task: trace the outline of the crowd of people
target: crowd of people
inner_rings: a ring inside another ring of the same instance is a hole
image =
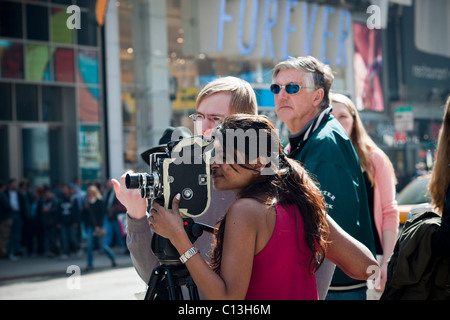
[[[115,257],[110,245],[122,247],[125,252],[125,227],[120,218],[124,216],[126,210],[117,199],[113,190],[111,181],[107,180],[102,184],[90,184],[85,191],[81,189],[80,179],[76,178],[73,183],[54,186],[45,185],[41,186],[30,186],[26,180],[20,182],[12,178],[6,183],[0,181],[0,257],[16,261],[23,256],[34,257],[40,256],[65,259],[75,255],[79,257],[87,252],[87,268],[93,268],[93,249],[104,249],[110,259],[113,266],[115,266]]]

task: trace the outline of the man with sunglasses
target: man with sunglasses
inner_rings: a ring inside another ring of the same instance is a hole
[[[306,57],[291,58],[276,65],[273,72],[271,90],[274,94],[275,110],[279,119],[286,124],[290,132],[289,139],[289,144],[285,150],[288,156],[301,162],[317,181],[327,205],[328,213],[345,231],[358,240],[374,252],[374,243],[364,180],[357,157],[351,142],[343,128],[335,118],[331,116],[329,94],[334,78],[330,67],[310,56]],[[337,267],[333,275],[334,265],[328,261],[316,273],[320,299],[325,298],[332,277],[327,299],[365,299],[366,283],[362,281],[352,279],[346,275]]]

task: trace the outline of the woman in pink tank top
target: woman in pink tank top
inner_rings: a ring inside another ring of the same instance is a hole
[[[275,129],[266,116],[234,115],[225,119],[216,131],[214,144],[215,152],[214,161],[211,165],[214,188],[220,190],[231,190],[236,194],[236,199],[219,223],[210,265],[201,257],[185,233],[178,209],[179,197],[175,197],[172,211],[166,210],[154,201],[149,221],[152,230],[169,239],[178,251],[201,293],[208,299],[318,299],[314,272],[324,258],[328,227],[326,219],[326,209],[319,190],[302,166],[296,162],[283,156],[281,144]]]

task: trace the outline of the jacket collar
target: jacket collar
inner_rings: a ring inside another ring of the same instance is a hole
[[[289,144],[285,150],[289,157],[297,152],[303,144],[303,142],[307,141],[312,135],[321,125],[327,121],[328,117],[332,110],[332,107],[330,106],[319,114],[318,116],[308,122],[301,131],[295,134],[291,134],[288,136],[289,140]]]

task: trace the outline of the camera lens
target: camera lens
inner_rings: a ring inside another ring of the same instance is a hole
[[[127,188],[130,189],[135,189],[140,188],[140,174],[127,174],[125,178],[125,183]]]

